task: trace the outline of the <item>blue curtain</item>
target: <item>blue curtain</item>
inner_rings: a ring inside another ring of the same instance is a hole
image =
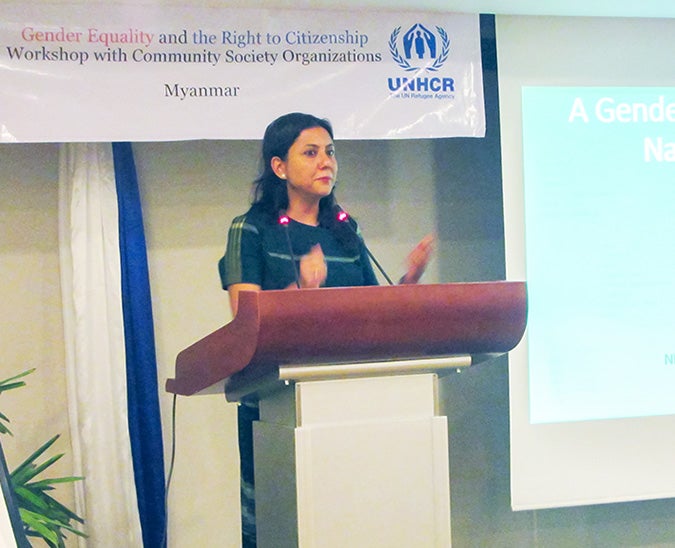
[[[130,143],[113,143],[113,154],[119,213],[119,232],[122,278],[122,299],[125,334],[128,411],[129,430],[140,519],[144,546],[150,548],[161,547],[166,522],[164,465],[152,310],[146,247],[141,206],[132,148]]]

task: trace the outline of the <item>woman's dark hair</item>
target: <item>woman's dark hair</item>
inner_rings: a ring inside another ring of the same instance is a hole
[[[270,217],[270,222],[277,222],[280,213],[288,208],[288,193],[285,181],[276,176],[271,166],[271,160],[277,156],[286,162],[289,150],[303,130],[320,127],[326,130],[332,139],[334,136],[333,129],[329,121],[309,114],[295,112],[286,114],[276,119],[268,125],[263,138],[260,165],[260,173],[254,181],[253,194],[253,207],[258,208]],[[318,217],[319,225],[331,230],[345,247],[352,250],[358,249],[358,238],[351,227],[345,222],[340,222],[337,218],[340,208],[335,197],[335,189],[331,193],[320,200]]]

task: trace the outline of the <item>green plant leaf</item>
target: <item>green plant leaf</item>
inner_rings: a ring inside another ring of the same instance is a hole
[[[0,382],[0,393],[13,389],[25,386],[25,382],[21,381],[20,382],[8,383],[6,379],[5,381]]]
[[[43,512],[49,508],[49,504],[43,498],[27,489],[24,487],[16,487],[15,492],[20,507],[24,507],[30,510]]]
[[[25,382],[17,380],[33,372],[35,368],[28,370],[7,379],[0,381],[0,394],[6,391],[25,386]],[[0,413],[0,434],[8,434],[13,435],[7,424],[2,424],[11,422],[4,414]]]
[[[0,434],[8,434],[13,436],[13,434],[7,425],[10,422],[8,418],[0,412]],[[4,423],[2,422],[7,423],[7,424],[2,424]]]
[[[37,474],[33,471],[37,468],[34,462],[40,456],[58,439],[59,435],[57,434],[35,451],[18,466],[11,474],[12,483],[22,484],[26,482]],[[63,455],[59,455],[58,457],[50,459],[52,461],[50,464],[57,460]],[[45,469],[44,465],[41,469]]]
[[[41,464],[31,463],[33,465],[28,468],[29,472],[29,476],[26,481],[27,481],[35,477],[48,468],[54,463],[60,459],[64,454],[58,454],[48,459]]]
[[[63,538],[64,534],[59,531],[65,529],[85,538],[87,534],[77,529],[69,523],[70,516],[55,516],[52,509],[43,511],[26,508],[20,508],[20,514],[24,523],[29,529],[26,534],[31,534],[31,530],[44,538],[50,542],[57,542],[58,537]],[[80,517],[74,516],[81,523],[85,523]],[[65,509],[67,514],[73,514],[69,510]],[[55,532],[56,536],[53,535],[46,532]],[[58,503],[55,504],[62,506]]]
[[[83,478],[71,476],[33,480],[62,457],[63,453],[48,457],[44,455],[60,436],[56,434],[25,459],[10,475],[10,483],[15,493],[20,514],[27,536],[41,538],[50,546],[56,548],[65,548],[66,530],[82,537],[88,536],[70,523],[74,521],[84,525],[83,519],[48,494],[57,485],[83,480]],[[30,369],[16,376],[0,381],[0,393],[26,385],[19,379],[35,371]],[[7,425],[10,421],[4,414],[0,413],[0,434],[7,433],[12,434]],[[44,456],[46,457],[42,464],[37,461]]]
[[[44,502],[49,507],[49,511],[45,513],[55,519],[57,519],[62,522],[68,523],[70,519],[84,523],[84,520],[78,516],[73,512],[56,500],[43,492],[40,492],[38,496],[40,496]]]
[[[42,489],[51,489],[51,485],[55,484],[66,483],[70,483],[78,481],[81,481],[85,478],[76,476],[70,476],[68,477],[50,478],[30,483],[31,487],[36,487]]]
[[[53,485],[60,483],[68,483],[84,479],[77,477],[64,477],[44,479],[30,482],[35,477],[61,458],[63,454],[54,455],[40,464],[35,462],[52,446],[59,436],[55,435],[35,451],[10,474],[10,479],[17,497],[18,504],[20,508],[32,513],[31,523],[26,525],[52,546],[63,546],[62,530],[71,530],[82,536],[87,536],[70,525],[71,520],[84,524],[84,520],[45,492],[53,489]],[[56,537],[52,534],[46,536],[46,532],[53,529],[57,531]]]
[[[12,377],[0,381],[0,393],[23,386],[25,386],[25,382],[22,381],[18,382],[13,382],[30,374],[35,371],[35,368],[32,368]]]
[[[27,534],[33,531],[53,546],[58,546],[60,534],[59,529],[54,527],[53,521],[38,513],[28,510],[20,508],[19,511],[23,522],[28,529]]]
[[[83,538],[88,538],[88,535],[82,531],[81,531],[70,525],[66,524],[61,524],[61,528],[65,529]]]

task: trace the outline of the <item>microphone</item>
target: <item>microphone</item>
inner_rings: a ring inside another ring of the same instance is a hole
[[[285,235],[290,257],[294,272],[296,286],[300,290],[300,276],[298,268],[295,259],[289,232],[289,227],[290,219],[284,212],[280,212],[280,215],[278,219],[278,223],[284,228]]]
[[[337,214],[337,219],[339,222],[346,223],[354,233],[358,236],[362,243],[366,252],[384,278],[385,278],[389,285],[394,285],[394,284],[383,268],[367,246],[356,230],[355,223],[350,217],[344,210],[340,209]]]

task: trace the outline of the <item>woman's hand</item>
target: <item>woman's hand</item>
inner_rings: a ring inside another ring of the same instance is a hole
[[[434,248],[435,238],[433,234],[429,234],[422,239],[411,252],[406,259],[407,268],[407,272],[399,282],[403,284],[413,284],[417,283],[423,274],[427,266]]]
[[[320,245],[316,243],[308,253],[301,258],[299,267],[300,285],[301,288],[316,288],[320,287],[324,284],[327,277],[327,266],[323,252]]]
[[[301,288],[317,288],[322,286],[325,282],[327,275],[327,267],[323,251],[318,243],[310,249],[309,253],[303,256],[300,261],[299,271]],[[228,289],[230,304],[233,316],[236,316],[238,305],[238,297],[240,291],[260,291],[261,287],[259,285],[243,283],[229,285]],[[295,282],[288,286],[289,289],[297,287]]]
[[[260,285],[245,283],[238,283],[236,284],[231,284],[227,289],[229,297],[230,305],[233,318],[237,314],[239,295],[240,291],[260,291],[261,289]]]

